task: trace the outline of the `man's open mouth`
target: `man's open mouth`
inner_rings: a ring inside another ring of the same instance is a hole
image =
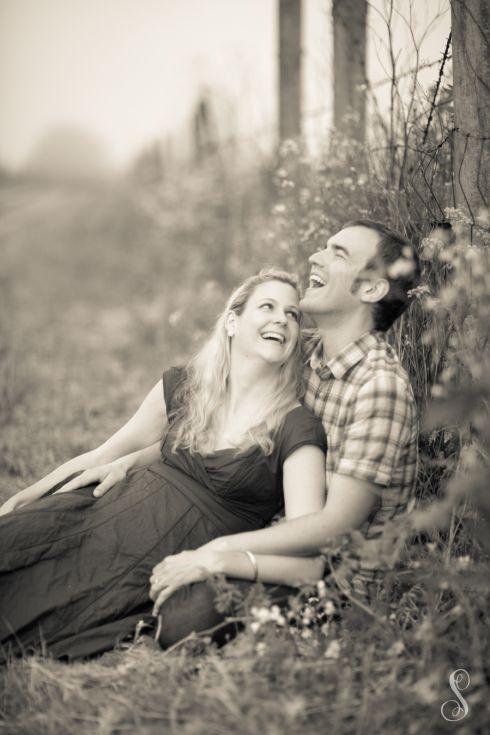
[[[319,288],[323,287],[327,285],[327,282],[317,274],[312,274],[310,275],[309,282],[309,288]]]
[[[286,340],[284,335],[281,334],[276,332],[270,331],[268,331],[261,334],[261,337],[264,339],[277,342],[281,344],[284,344]]]

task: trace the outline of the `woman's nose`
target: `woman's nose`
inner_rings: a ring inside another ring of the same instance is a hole
[[[277,311],[274,316],[274,322],[279,324],[283,324],[283,325],[287,324],[287,317],[285,313],[283,312]]]

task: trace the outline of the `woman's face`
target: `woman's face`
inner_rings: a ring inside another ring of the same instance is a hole
[[[243,358],[258,357],[270,364],[284,364],[293,353],[299,337],[299,323],[300,315],[298,294],[291,285],[278,281],[268,281],[257,286],[249,298],[241,314],[234,314],[234,336],[232,340],[232,349],[240,354]]]

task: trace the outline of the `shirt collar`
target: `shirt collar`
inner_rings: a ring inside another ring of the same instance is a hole
[[[368,331],[342,349],[339,353],[324,364],[323,361],[323,345],[320,338],[310,358],[310,367],[315,370],[320,377],[326,377],[330,373],[337,379],[343,378],[348,371],[357,364],[366,356],[368,352],[377,342],[377,335],[375,331]]]

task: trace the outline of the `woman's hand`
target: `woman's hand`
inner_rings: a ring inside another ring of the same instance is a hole
[[[168,556],[161,562],[154,567],[150,578],[151,588],[149,597],[154,601],[153,615],[157,616],[162,605],[176,590],[185,585],[204,580],[210,575],[221,573],[220,554],[202,547],[196,550],[184,551],[176,555]]]
[[[96,483],[97,485],[93,492],[94,497],[101,497],[111,488],[117,483],[125,479],[127,475],[129,467],[125,461],[115,460],[115,461],[86,470],[75,478],[64,485],[58,490],[54,494],[64,493]]]

